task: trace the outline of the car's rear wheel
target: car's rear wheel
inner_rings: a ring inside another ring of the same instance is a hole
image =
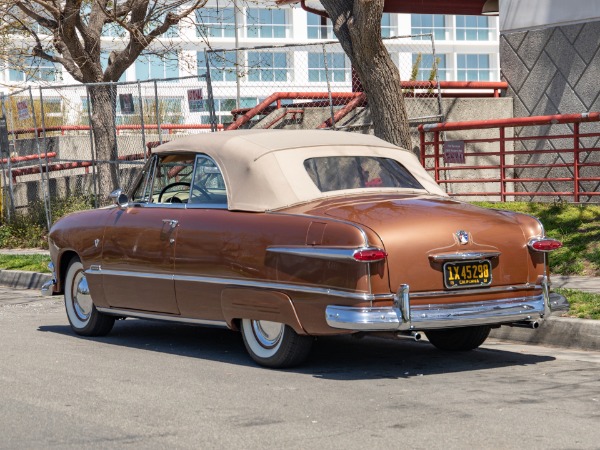
[[[300,364],[305,361],[309,354],[312,344],[312,338],[308,336],[303,336],[299,335],[290,327],[282,323],[260,320],[255,320],[243,319],[241,324],[242,334],[245,346],[252,359],[259,364],[267,367],[278,368],[282,368],[294,366]]]
[[[97,310],[92,301],[82,263],[80,262],[79,258],[74,257],[70,262],[66,273],[64,295],[66,312],[71,327],[75,333],[85,336],[102,336],[108,334],[111,330],[114,324],[115,318],[101,313]]]
[[[456,328],[452,329],[427,331],[426,335],[430,343],[440,350],[453,351],[468,351],[477,348],[484,343],[488,336],[491,328],[488,326],[476,326],[472,327]]]

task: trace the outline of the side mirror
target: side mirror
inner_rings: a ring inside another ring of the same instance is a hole
[[[129,201],[127,195],[119,188],[109,194],[109,198],[113,200],[114,204],[118,207],[122,209],[127,207]]]

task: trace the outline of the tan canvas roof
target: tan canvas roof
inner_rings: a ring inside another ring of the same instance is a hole
[[[186,152],[203,153],[215,160],[223,175],[227,189],[228,209],[258,212],[279,209],[296,204],[330,196],[353,195],[363,192],[406,192],[405,188],[370,188],[339,191],[321,192],[313,182],[304,167],[304,161],[309,158],[325,156],[379,156],[396,160],[409,170],[428,193],[439,195],[446,195],[423,168],[418,160],[412,153],[373,136],[355,133],[324,130],[238,130],[222,132],[191,135],[168,142],[155,148],[152,153],[163,154],[173,154]]]

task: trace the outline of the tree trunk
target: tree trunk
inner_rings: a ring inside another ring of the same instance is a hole
[[[393,62],[381,38],[381,22],[383,11],[384,0],[320,0],[333,23],[333,28],[336,35],[359,77],[367,98],[373,121],[375,135],[391,143],[412,151],[412,146],[404,98],[401,88],[399,71]]]
[[[116,122],[116,86],[108,85],[89,86],[89,92],[91,103],[91,124],[96,152],[97,181],[98,185],[98,200],[101,205],[108,203],[108,194],[119,187],[118,166],[117,162],[118,158],[117,145],[115,132]]]

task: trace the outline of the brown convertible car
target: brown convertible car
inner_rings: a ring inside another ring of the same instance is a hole
[[[540,221],[527,215],[481,208],[449,198],[428,175],[413,154],[369,135],[329,131],[246,130],[188,136],[158,146],[129,192],[114,191],[110,207],[76,213],[59,220],[48,235],[55,279],[43,287],[44,294],[64,294],[67,315],[74,333],[89,336],[106,335],[116,320],[130,317],[224,326],[241,331],[247,351],[257,363],[274,368],[300,364],[307,356],[315,336],[355,333],[373,333],[420,338],[422,331],[433,345],[444,350],[471,350],[483,344],[491,328],[503,325],[536,327],[550,312],[546,254],[562,244],[546,237]]]

